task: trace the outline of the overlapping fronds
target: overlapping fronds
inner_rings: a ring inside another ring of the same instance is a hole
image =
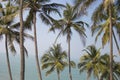
[[[84,71],[87,71],[88,77],[87,75],[88,79],[90,77],[92,72],[93,72],[94,76],[97,77],[98,77],[98,75],[99,71],[98,66],[100,67],[99,59],[100,57],[100,49],[97,50],[95,46],[94,45],[90,45],[92,46],[88,46],[86,49],[82,50],[86,52],[85,53],[82,57],[81,55],[80,61],[78,65],[79,70],[80,68],[80,73]]]
[[[67,60],[67,55],[65,51],[62,51],[62,49],[60,45],[61,44],[56,44],[58,45],[53,45],[53,47],[49,47],[51,48],[47,51],[47,53],[43,55],[41,59],[42,65],[42,69],[48,69],[46,73],[46,75],[47,75],[54,71],[54,70],[58,70],[60,72],[61,71],[68,65]],[[74,63],[73,64],[74,66]]]

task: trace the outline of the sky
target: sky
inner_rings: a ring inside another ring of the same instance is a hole
[[[58,33],[57,31],[55,34],[52,32],[48,32],[49,28],[47,25],[45,25],[37,16],[37,32],[38,44],[39,56],[41,57],[49,48],[50,47],[52,46],[56,37]],[[79,35],[74,31],[73,32],[71,42],[71,58],[77,60],[79,60],[80,56],[84,54],[84,52],[82,50],[86,48],[88,45],[92,45],[95,44],[95,40],[94,42],[95,36],[92,37],[91,34],[90,28],[86,28],[87,39],[86,40],[86,44],[85,46],[83,45],[81,40],[80,39]],[[34,56],[35,53],[34,48],[34,42],[30,40],[26,40],[25,43],[25,45],[29,53],[28,52],[29,56]],[[88,15],[81,18],[81,20],[85,21],[86,22],[90,25],[92,24],[90,17],[95,7],[93,7],[91,6],[88,11],[89,11]],[[67,47],[66,36],[62,37],[64,36],[60,36],[57,42],[58,43],[60,43],[62,47],[62,49],[67,51],[68,48]],[[5,50],[4,41],[3,39],[0,43],[0,54],[6,53],[5,52]],[[72,4],[72,1],[74,0],[52,0],[52,2],[55,2],[65,4],[66,2]],[[102,53],[106,53],[107,52],[108,54],[109,50],[109,46],[108,43],[102,51]],[[100,48],[102,46],[100,38],[99,39],[96,44],[97,48]],[[16,55],[19,55],[19,46],[17,45],[16,44],[17,48],[18,51]],[[25,32],[32,34],[33,36],[33,31],[27,31]],[[98,5],[96,2],[94,6],[97,6]],[[54,15],[54,17],[57,17],[57,15]],[[115,52],[117,51],[115,48]]]

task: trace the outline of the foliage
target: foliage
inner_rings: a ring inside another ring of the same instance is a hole
[[[97,77],[99,76],[99,72],[101,67],[102,67],[100,63],[99,64],[100,53],[100,49],[97,50],[95,46],[94,45],[90,45],[92,46],[88,46],[86,49],[82,50],[86,52],[85,53],[82,57],[81,55],[80,61],[78,65],[78,67],[80,71],[80,72],[87,71],[88,77],[87,77],[88,79],[91,75],[93,71],[94,76]]]
[[[67,60],[67,55],[65,51],[62,51],[62,49],[60,45],[61,44],[56,44],[58,45],[52,45],[54,46],[50,48],[47,53],[44,54],[41,59],[42,65],[42,69],[46,69],[49,68],[47,72],[46,71],[46,76],[55,70],[55,69],[59,71],[59,72],[64,70],[64,68],[68,65]]]
[[[8,40],[8,44],[10,51],[13,51],[11,52],[16,53],[15,45],[14,42],[18,42],[16,43],[20,44],[20,36],[19,32],[16,27],[15,24],[17,23],[14,23],[14,20],[16,16],[18,13],[18,6],[16,6],[16,7],[11,4],[10,6],[10,3],[7,3],[6,7],[4,9],[1,3],[1,14],[2,16],[0,18],[0,35],[1,37],[0,38],[4,38],[1,36],[6,35],[7,35],[8,39],[7,42]],[[33,40],[33,37],[30,35],[26,33],[24,33],[24,37],[28,38]],[[27,52],[28,53],[26,48],[25,47],[24,45],[24,50],[28,56]],[[13,26],[14,24],[14,28]]]
[[[63,18],[53,22],[54,23],[52,27],[51,26],[50,31],[55,31],[56,29],[60,30],[60,33],[58,36],[62,35],[60,34],[66,35],[67,35],[67,41],[68,39],[68,32],[70,32],[70,35],[69,35],[71,39],[72,32],[72,28],[73,29],[77,32],[78,32],[78,33],[80,36],[83,42],[84,43],[86,35],[85,32],[85,28],[84,28],[87,24],[87,26],[89,25],[85,22],[78,20],[77,12],[75,11],[75,7],[72,6],[68,4],[66,4],[66,8],[63,13]]]
[[[110,76],[110,68],[109,70],[110,61],[109,63],[110,58],[108,54],[101,55],[100,49],[96,49],[94,45],[90,45],[92,46],[88,46],[85,50],[82,51],[85,51],[84,55],[80,57],[80,61],[78,65],[78,67],[80,71],[80,73],[84,71],[87,71],[88,77],[86,78],[90,78],[91,74],[93,73],[94,76],[99,80],[108,80]],[[120,72],[119,68],[120,70],[120,68],[117,67],[120,66],[120,65],[117,61],[116,63],[113,59],[113,80],[119,80]]]

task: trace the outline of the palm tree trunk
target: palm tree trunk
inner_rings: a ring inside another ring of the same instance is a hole
[[[57,68],[56,72],[57,70],[58,80],[60,80],[60,73],[58,69]]]
[[[24,46],[23,39],[23,13],[22,9],[23,5],[23,0],[20,0],[20,51],[21,59],[20,63],[21,61],[20,74],[20,80],[24,80],[25,78],[25,59],[24,50],[23,47],[24,49],[23,44]]]
[[[88,71],[87,76],[87,80],[90,80],[90,75]]]
[[[68,41],[68,53],[69,65],[69,79],[72,80],[71,68],[70,61],[71,61],[70,58],[70,32],[69,32],[67,37]]]
[[[10,64],[9,58],[9,54],[7,44],[7,35],[5,35],[5,42],[6,54],[6,58],[8,69],[9,74],[10,78],[10,80],[12,80],[12,76]]]
[[[110,80],[113,80],[113,46],[112,33],[113,35],[112,28],[112,17],[111,6],[111,2],[110,0],[109,11],[110,23]]]
[[[40,66],[38,57],[38,53],[37,40],[36,27],[36,12],[34,12],[33,14],[34,18],[33,16],[34,20],[33,18],[34,30],[34,36],[35,42],[34,40],[35,50],[35,54],[36,56],[35,55],[36,60],[36,64],[38,72],[39,80],[42,80],[42,78]]]

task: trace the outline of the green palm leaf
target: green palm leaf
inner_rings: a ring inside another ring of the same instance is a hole
[[[64,70],[64,68],[68,65],[67,60],[67,55],[65,51],[62,51],[62,49],[60,45],[61,44],[56,44],[58,45],[53,45],[53,47],[49,47],[51,48],[47,51],[48,52],[44,54],[41,59],[42,65],[42,69],[47,69],[46,76],[48,75],[55,70],[59,71],[59,72]]]

